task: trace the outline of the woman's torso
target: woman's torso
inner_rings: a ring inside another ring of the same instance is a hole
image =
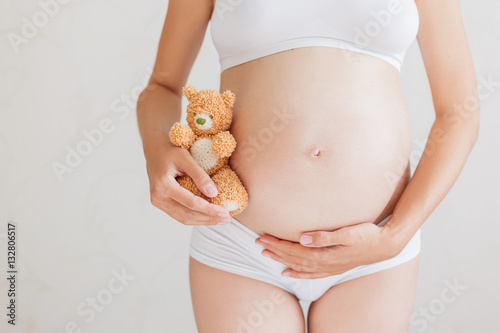
[[[230,164],[240,177],[249,194],[249,205],[236,219],[259,234],[270,234],[297,242],[301,232],[313,230],[328,230],[363,222],[378,222],[390,214],[410,177],[408,164],[411,142],[409,119],[401,91],[398,70],[386,61],[370,55],[324,46],[307,46],[283,51],[249,61],[222,71],[220,91],[231,90],[236,96],[233,112],[233,122],[230,129],[239,145],[230,159]]]

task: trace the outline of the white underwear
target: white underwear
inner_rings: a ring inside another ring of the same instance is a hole
[[[421,233],[420,228],[401,252],[393,258],[375,263],[356,267],[341,274],[315,279],[299,279],[281,276],[281,272],[288,267],[268,257],[264,257],[261,253],[264,247],[254,242],[260,236],[233,218],[231,222],[225,225],[203,226],[193,226],[189,254],[198,261],[212,267],[272,284],[284,289],[297,297],[301,301],[314,301],[321,297],[331,287],[342,282],[390,268],[406,262],[418,255],[421,245]],[[389,220],[389,216],[377,225],[383,225]]]

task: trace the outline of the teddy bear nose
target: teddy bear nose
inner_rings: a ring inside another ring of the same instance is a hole
[[[206,120],[202,118],[198,118],[196,121],[197,124],[204,125],[206,121]]]

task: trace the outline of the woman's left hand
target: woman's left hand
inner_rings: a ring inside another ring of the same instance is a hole
[[[365,265],[385,260],[395,256],[402,250],[404,246],[398,245],[392,236],[389,228],[384,226],[380,227],[375,224],[367,222],[337,229],[333,231],[322,231],[306,232],[301,235],[299,243],[279,239],[270,235],[264,235],[256,239],[256,243],[266,247],[261,253],[285,265],[290,268],[283,270],[281,275],[295,278],[314,279],[340,274],[361,265]]]

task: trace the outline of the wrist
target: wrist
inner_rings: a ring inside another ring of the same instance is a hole
[[[158,129],[159,130],[151,131],[142,139],[143,146],[143,150],[146,160],[150,158],[158,155],[159,151],[163,151],[168,150],[175,147],[170,141],[168,134],[164,133],[163,131]]]
[[[382,236],[386,251],[385,251],[387,258],[391,258],[397,256],[404,248],[411,238],[411,235],[408,235],[408,232],[402,228],[400,223],[397,224],[388,222],[394,222],[390,220],[381,227],[382,231]]]

